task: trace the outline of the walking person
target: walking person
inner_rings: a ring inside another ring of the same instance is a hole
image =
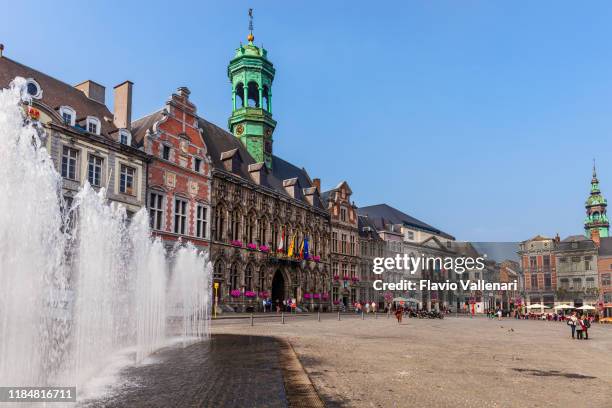
[[[576,331],[576,338],[580,340],[581,339],[583,339],[583,326],[582,319],[583,318],[579,317],[577,318],[576,319],[575,327]]]
[[[588,334],[588,330],[590,327],[591,326],[589,317],[585,314],[582,318],[581,321],[583,336],[585,340],[588,340],[589,338]]]
[[[576,312],[572,312],[571,316],[567,319],[567,323],[566,324],[571,327],[571,333],[572,339],[575,339],[575,335],[577,322],[578,320],[576,316]]]
[[[398,306],[396,309],[395,313],[396,319],[397,317],[398,324],[400,324],[402,323],[403,313],[403,308],[402,306]]]
[[[503,313],[501,309],[502,308],[498,309],[497,313],[498,321],[501,321],[502,319],[502,317]]]

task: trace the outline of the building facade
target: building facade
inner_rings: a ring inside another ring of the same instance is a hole
[[[597,256],[598,250],[594,241],[581,235],[571,236],[557,243],[554,251],[557,268],[557,285],[556,298],[558,302],[571,304],[575,307],[579,307],[585,305],[595,305],[599,299],[599,291],[598,284],[599,278],[597,268]]]
[[[533,238],[520,243],[518,253],[524,277],[525,304],[542,304],[548,307],[553,307],[555,303],[557,286],[557,261],[554,250],[558,239],[553,239],[538,235]]]
[[[251,32],[247,44],[239,47],[229,65],[228,74],[232,88],[232,111],[228,124],[230,133],[200,118],[199,124],[212,164],[212,258],[214,265],[214,281],[218,286],[216,303],[232,310],[261,310],[264,300],[269,299],[275,307],[281,307],[286,300],[295,301],[300,308],[311,310],[327,310],[331,307],[329,257],[329,216],[320,199],[320,187],[311,179],[306,171],[274,155],[272,134],[277,124],[272,117],[272,83],[275,71],[265,48],[256,46]]]
[[[134,122],[133,126],[134,142],[152,158],[148,168],[148,180],[147,203],[150,219],[150,224],[154,234],[162,238],[167,247],[172,248],[179,240],[183,242],[190,241],[201,251],[210,252],[210,226],[211,208],[210,203],[211,179],[211,163],[198,121],[196,107],[189,99],[190,91],[182,86],[168,100],[164,107],[154,114]]]
[[[598,252],[598,262],[599,288],[600,294],[598,307],[604,316],[608,317],[612,317],[612,237],[606,237],[601,239],[601,243]]]
[[[366,216],[358,215],[359,240],[360,252],[360,263],[359,268],[361,279],[360,297],[362,300],[370,303],[375,302],[379,308],[384,308],[384,295],[382,291],[378,291],[373,288],[374,281],[382,278],[382,276],[373,272],[374,259],[384,257],[385,242],[378,233],[374,224]]]
[[[43,125],[47,136],[43,141],[62,179],[62,191],[66,204],[70,205],[79,190],[87,183],[95,190],[105,189],[107,199],[125,207],[128,219],[144,206],[146,190],[147,155],[133,146],[130,128],[131,116],[131,83],[127,81],[114,87],[115,112],[111,113],[105,104],[105,87],[90,80],[82,82],[74,87],[4,56],[0,56],[0,87],[6,88],[16,76],[26,79],[26,89],[32,100],[26,108],[30,119]]]
[[[323,193],[322,198],[323,204],[330,216],[331,235],[330,258],[332,277],[332,301],[335,305],[349,307],[355,303],[367,300],[362,298],[365,294],[365,284],[361,282],[361,275],[359,269],[360,263],[359,250],[359,239],[358,218],[356,208],[351,201],[352,191],[347,182],[343,181],[334,188]]]

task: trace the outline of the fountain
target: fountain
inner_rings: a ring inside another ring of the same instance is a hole
[[[179,311],[182,339],[208,337],[211,270],[207,257],[189,243],[181,244],[168,254],[162,242],[151,237],[146,209],[142,209],[129,221],[122,206],[107,203],[104,188],[97,192],[87,183],[77,195],[71,207],[67,209],[61,194],[61,179],[41,141],[43,129],[25,121],[20,103],[26,102],[25,80],[17,78],[8,90],[0,90],[0,218],[0,358],[0,386],[80,386],[93,377],[108,361],[108,357],[121,350],[133,350],[133,362],[137,363],[168,342],[167,311],[171,309]]]

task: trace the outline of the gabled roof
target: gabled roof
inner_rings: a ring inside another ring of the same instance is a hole
[[[7,88],[12,80],[19,76],[26,79],[31,78],[35,80],[40,86],[42,90],[42,98],[34,101],[43,105],[56,112],[61,105],[69,106],[76,111],[77,121],[93,115],[101,121],[101,135],[108,138],[115,140],[114,138],[108,135],[118,130],[113,123],[113,115],[106,105],[89,98],[81,91],[68,84],[41,72],[3,56],[0,59],[0,88]]]
[[[222,161],[222,155],[235,150],[242,160],[239,168],[235,175],[253,184],[248,166],[256,163],[244,145],[232,134],[202,118],[198,118],[198,124],[202,131],[202,136],[214,169],[226,171]],[[306,170],[298,167],[274,155],[272,155],[272,169],[265,175],[266,179],[265,186],[272,189],[276,192],[290,198],[283,184],[284,180],[295,179],[301,188],[309,188],[314,186]],[[163,118],[163,110],[160,110],[137,120],[132,125],[133,138],[137,143],[142,144],[146,131],[152,128],[156,122]],[[320,200],[315,193],[314,207],[324,209]],[[296,199],[310,206],[300,190]]]
[[[382,240],[378,234],[377,229],[374,223],[367,216],[363,215],[358,215],[358,225],[359,235],[363,237],[377,238]]]
[[[371,218],[378,228],[384,228],[384,224],[401,224],[405,226],[423,230],[430,233],[439,235],[454,240],[453,236],[442,231],[428,224],[398,210],[386,204],[380,204],[371,206],[361,207],[357,209],[358,214],[366,215]]]
[[[573,250],[591,250],[596,249],[595,243],[590,239],[582,235],[573,235],[564,239],[556,245],[556,251]]]

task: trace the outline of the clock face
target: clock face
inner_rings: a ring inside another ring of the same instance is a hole
[[[242,135],[244,132],[244,126],[241,124],[240,124],[236,126],[235,131],[236,135]]]

